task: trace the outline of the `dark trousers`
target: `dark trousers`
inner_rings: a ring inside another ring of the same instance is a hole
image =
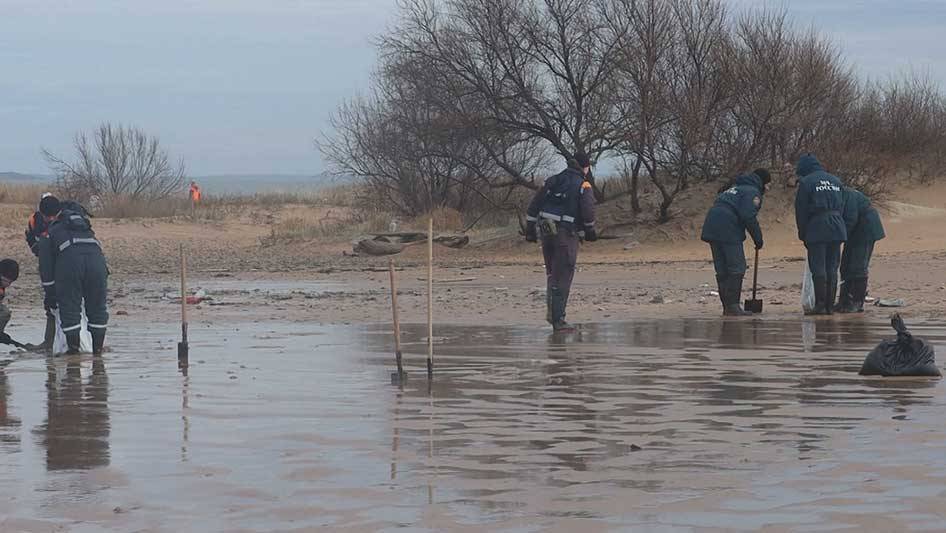
[[[4,332],[7,325],[12,318],[12,314],[5,304],[0,303],[0,333]]]
[[[711,242],[710,244],[715,270],[717,277],[733,276],[743,276],[747,270],[747,264],[745,256],[744,247],[742,243],[731,243]]]
[[[550,299],[556,295],[561,299],[561,316],[552,316],[550,321],[564,320],[564,307],[567,302],[575,271],[579,244],[577,233],[572,229],[560,226],[556,235],[542,238],[542,249],[545,263],[547,278],[547,294]]]
[[[840,272],[841,280],[845,282],[849,280],[860,279],[865,279],[869,277],[869,265],[875,244],[874,240],[866,242],[849,242],[845,243],[840,265]]]
[[[83,300],[90,330],[107,328],[109,318],[107,310],[107,281],[108,273],[104,256],[98,246],[86,244],[78,244],[68,248],[58,257],[55,275],[57,297],[63,332],[77,331],[80,326]]]
[[[810,272],[814,278],[833,279],[837,279],[840,261],[841,249],[841,242],[830,242],[826,243],[806,243],[809,267]]]

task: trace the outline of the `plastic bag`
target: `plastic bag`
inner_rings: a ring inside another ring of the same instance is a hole
[[[897,340],[886,340],[882,342],[868,354],[859,373],[863,375],[898,376],[915,376],[938,377],[943,376],[935,363],[935,356],[933,346],[920,339],[913,337],[908,331],[900,315],[896,313],[891,320],[892,325],[897,332]]]
[[[60,318],[59,309],[51,310],[56,322],[56,332],[53,344],[53,354],[58,355],[65,354],[68,350],[68,345],[65,334],[62,329],[61,319]],[[88,322],[84,310],[81,315],[80,326],[80,352],[85,353],[92,353],[92,339],[87,327]]]
[[[809,266],[807,259],[806,259],[804,267],[801,295],[801,303],[803,311],[807,314],[812,312],[815,307],[815,295],[812,275]]]

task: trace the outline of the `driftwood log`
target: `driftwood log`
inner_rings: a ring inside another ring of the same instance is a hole
[[[375,256],[394,255],[402,252],[406,247],[425,243],[427,238],[426,234],[418,232],[403,232],[399,233],[383,233],[365,237],[355,242],[352,249],[356,253]],[[465,235],[440,235],[433,239],[435,243],[451,248],[462,248],[468,245],[470,241],[469,237]]]

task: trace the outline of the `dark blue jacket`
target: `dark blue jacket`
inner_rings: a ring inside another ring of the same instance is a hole
[[[844,203],[843,184],[840,179],[826,172],[820,163],[814,156],[806,155],[799,160],[796,171],[797,175],[801,178],[798,184],[795,202],[795,209],[798,238],[808,244],[847,241],[846,223],[843,217]]]
[[[845,199],[844,218],[847,224],[848,243],[871,243],[885,238],[885,232],[878,211],[872,206],[869,198],[858,190],[848,187],[844,187]]]
[[[763,235],[757,219],[758,212],[761,208],[764,188],[760,177],[753,173],[738,176],[733,186],[719,194],[714,204],[708,212],[703,225],[701,239],[706,242],[735,243],[745,242],[747,230],[757,246],[763,243]]]
[[[535,194],[527,210],[527,221],[534,222],[542,218],[546,218],[554,220],[563,226],[577,230],[582,230],[595,227],[595,201],[591,185],[580,170],[570,167],[557,174],[548,178],[542,187]]]

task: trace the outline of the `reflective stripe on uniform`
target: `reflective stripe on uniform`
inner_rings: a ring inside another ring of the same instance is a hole
[[[593,222],[586,222],[584,225],[587,227],[593,227],[595,225],[595,221],[591,221]]]
[[[76,238],[63,242],[59,247],[59,252],[63,251],[69,247],[74,244],[94,244],[100,246],[100,243],[96,239],[92,238]]]
[[[44,287],[47,287],[55,285],[55,281],[51,281],[49,282],[43,282],[40,284]]]
[[[107,325],[94,324],[90,323],[88,325],[89,328],[96,329],[103,329],[107,328]]]
[[[78,324],[74,326],[66,327],[62,328],[62,331],[65,332],[73,331],[79,329],[81,326],[81,324]]]
[[[545,212],[540,212],[539,217],[554,221],[560,222],[573,223],[575,222],[575,218],[570,216],[565,215],[561,216]]]
[[[526,215],[526,221],[529,222],[535,222],[539,219],[536,217]]]

